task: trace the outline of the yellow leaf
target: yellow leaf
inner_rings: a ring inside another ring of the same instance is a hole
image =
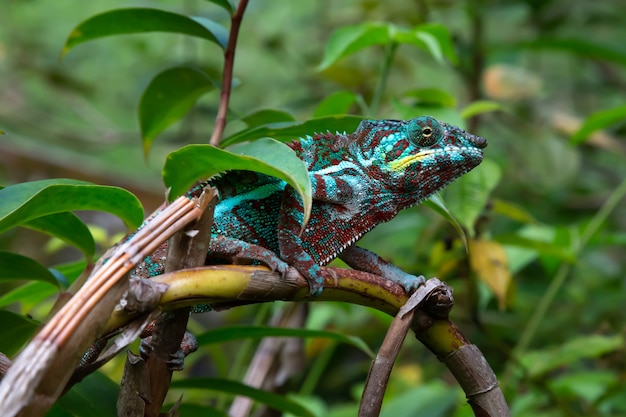
[[[498,300],[499,309],[506,309],[507,303],[512,285],[512,279],[509,268],[508,261],[504,248],[498,243],[479,239],[469,241],[469,252],[470,266],[473,272],[491,289]]]

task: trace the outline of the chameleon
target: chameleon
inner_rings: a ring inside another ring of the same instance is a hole
[[[429,116],[421,116],[408,120],[363,120],[353,133],[318,133],[287,144],[307,166],[312,188],[313,203],[310,219],[303,229],[304,211],[302,200],[298,193],[283,180],[253,171],[232,171],[203,183],[217,188],[220,198],[214,213],[214,222],[207,257],[227,260],[246,259],[265,264],[273,270],[284,274],[291,265],[307,279],[310,295],[319,296],[323,289],[322,267],[338,257],[351,268],[380,275],[397,283],[410,292],[423,283],[425,278],[407,273],[371,252],[354,244],[357,240],[377,225],[393,219],[400,210],[416,205],[481,163],[487,140]],[[137,276],[147,278],[163,273],[165,250],[144,260],[134,271]]]

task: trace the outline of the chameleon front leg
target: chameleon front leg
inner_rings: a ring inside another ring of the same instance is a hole
[[[323,288],[323,278],[320,266],[314,258],[304,249],[302,240],[299,234],[302,223],[303,212],[304,210],[301,201],[293,188],[287,187],[283,192],[279,217],[277,234],[280,254],[281,259],[285,260],[287,263],[297,269],[306,279],[309,285],[309,291],[310,295],[315,296],[321,295]]]
[[[416,289],[425,282],[424,276],[416,276],[409,274],[392,264],[386,261],[375,253],[355,245],[352,245],[343,251],[338,257],[352,268],[358,270],[375,274],[391,280],[400,285],[408,292],[410,292]]]

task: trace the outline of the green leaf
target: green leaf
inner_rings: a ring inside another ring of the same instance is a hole
[[[316,108],[313,115],[315,117],[320,117],[332,115],[338,115],[347,113],[355,102],[357,101],[357,97],[354,93],[346,91],[339,91],[330,95],[320,102]]]
[[[59,399],[57,403],[60,408],[71,413],[74,416],[107,417],[118,415],[116,409],[116,404],[120,386],[104,374],[100,372],[94,372],[88,376]]]
[[[217,23],[204,18],[194,18],[158,9],[144,8],[128,8],[108,11],[91,17],[81,23],[73,29],[68,38],[63,49],[62,55],[67,54],[71,48],[88,41],[108,36],[152,32],[162,32],[177,33],[202,38],[210,41],[225,49],[227,44],[228,31]]]
[[[461,117],[466,120],[479,114],[501,110],[503,109],[502,105],[497,102],[485,100],[480,100],[472,103],[465,107],[461,112]]]
[[[27,317],[23,316],[4,310],[0,310],[0,323],[3,323],[0,327],[0,351],[10,357],[17,353],[22,346],[27,342],[37,329],[39,323]]]
[[[345,335],[340,333],[326,331],[294,328],[286,328],[255,326],[229,326],[208,331],[198,336],[197,337],[198,345],[202,345],[228,342],[248,338],[260,339],[266,337],[285,337],[308,338],[325,338],[334,340],[338,342],[351,345],[363,351],[373,358],[375,355],[363,340],[357,337]]]
[[[216,88],[213,81],[202,71],[189,67],[174,67],[157,74],[147,87],[142,96],[139,106],[139,118],[142,134],[142,139],[145,156],[147,155],[154,138],[162,131],[185,115],[192,107],[197,99],[204,94]]]
[[[536,252],[538,255],[555,257],[563,261],[574,263],[577,259],[570,249],[570,248],[557,245],[552,243],[526,237],[516,234],[510,233],[512,234],[501,234],[494,238],[494,240],[500,243],[521,248],[530,249]]]
[[[275,410],[281,411],[283,413],[290,413],[297,416],[316,417],[313,413],[298,403],[284,396],[254,388],[236,381],[213,378],[191,378],[182,380],[172,381],[171,388],[196,389],[211,390],[226,393],[245,396],[264,404]]]
[[[362,120],[359,116],[343,115],[341,116],[329,116],[311,119],[304,122],[292,122],[272,123],[256,126],[236,133],[226,138],[221,142],[222,146],[228,146],[233,144],[252,140],[264,137],[270,137],[282,141],[292,140],[316,133],[327,132],[354,132]]]
[[[43,281],[59,287],[60,284],[52,273],[45,267],[38,262],[31,258],[17,254],[9,252],[0,251],[0,281],[23,280],[32,280]]]
[[[282,179],[294,188],[303,198],[305,214],[304,224],[308,221],[312,204],[311,185],[306,166],[289,147],[273,139],[265,138],[239,146],[231,152],[208,145],[188,145],[168,155],[163,171],[163,178],[167,187],[171,187],[170,199],[182,194],[197,180],[230,170],[247,170],[254,171]]]
[[[464,246],[467,247],[467,237],[465,231],[460,223],[456,217],[452,213],[448,207],[439,194],[435,194],[426,199],[422,204],[428,207],[436,212],[446,219],[453,227],[457,232],[459,236],[463,242]]]
[[[207,0],[221,7],[227,11],[230,15],[235,10],[229,0]]]
[[[456,100],[454,96],[443,90],[435,88],[424,88],[408,91],[405,96],[417,99],[417,104],[423,106],[446,107],[456,107]]]
[[[581,359],[596,358],[612,352],[623,350],[625,345],[623,336],[618,334],[610,336],[598,335],[588,335],[576,337],[558,345],[524,354],[520,359],[530,378],[535,378],[560,367],[573,364],[580,361]]]
[[[259,110],[249,114],[240,119],[250,128],[264,125],[272,123],[289,122],[294,122],[296,119],[292,115],[287,112],[277,110],[267,109]]]
[[[133,194],[121,188],[108,186],[101,186],[82,181],[66,179],[51,179],[22,183],[10,186],[0,190],[0,233],[10,228],[22,225],[36,219],[52,214],[77,210],[96,210],[108,212],[120,218],[131,230],[137,227],[143,222],[143,209],[141,204]]]
[[[63,212],[37,218],[21,225],[24,227],[39,231],[58,238],[80,250],[87,258],[92,257],[95,251],[95,243],[92,235],[89,229],[78,216],[69,212]]]
[[[446,188],[444,192],[445,199],[450,209],[455,215],[471,236],[474,236],[474,224],[484,208],[492,191],[499,182],[501,175],[501,171],[498,165],[494,162],[488,159],[484,159],[482,163],[477,167],[457,180]]]
[[[618,50],[607,47],[604,45],[580,39],[557,39],[545,38],[539,38],[529,42],[524,42],[517,45],[518,48],[539,49],[543,49],[561,51],[592,60],[596,60],[613,62],[626,67],[626,53]],[[507,50],[511,50],[511,45],[506,45]]]
[[[335,63],[340,59],[372,45],[383,45],[387,44],[391,41],[390,36],[391,27],[389,24],[381,23],[366,22],[358,25],[348,26],[342,27],[334,31],[331,35],[327,44],[322,62],[318,67],[318,71],[322,71]]]
[[[5,293],[0,296],[0,308],[19,301],[21,310],[26,313],[46,299],[58,293],[58,288],[41,281],[30,281]],[[84,261],[73,262],[68,264],[58,265],[48,270],[54,275],[57,282],[67,281],[72,282],[85,270],[86,262]]]
[[[580,129],[570,138],[570,143],[577,144],[584,142],[595,131],[606,128],[616,123],[626,120],[626,105],[596,112],[587,117]]]
[[[229,417],[227,413],[221,410],[208,406],[197,404],[191,404],[187,402],[183,402],[183,403],[179,405],[177,409],[178,415],[188,417]],[[173,404],[167,405],[163,408],[168,409],[168,410],[172,408]]]
[[[399,43],[411,44],[430,52],[433,57],[439,62],[443,64],[446,57],[453,64],[458,64],[458,59],[454,50],[454,46],[449,31],[445,26],[438,24],[424,24],[409,30],[397,29],[394,40]]]

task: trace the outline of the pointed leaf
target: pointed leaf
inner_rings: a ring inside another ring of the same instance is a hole
[[[342,58],[358,51],[372,45],[384,45],[390,42],[390,28],[389,24],[366,22],[358,25],[348,26],[342,27],[334,31],[331,35],[326,46],[323,61],[318,67],[318,71],[324,70],[332,65]]]
[[[405,94],[407,97],[416,98],[419,105],[425,106],[448,107],[456,107],[456,100],[454,96],[443,90],[436,88],[424,88],[409,91]]]
[[[468,119],[479,114],[501,110],[503,109],[502,105],[498,102],[485,100],[480,100],[472,103],[465,107],[461,112],[461,117],[464,119]]]
[[[116,415],[116,403],[119,391],[119,385],[101,372],[94,372],[86,377],[81,383],[73,386],[72,389],[65,394],[58,400],[57,405],[62,409],[68,412],[73,416],[108,417]]]
[[[14,355],[27,341],[36,330],[38,326],[37,322],[27,317],[19,315],[9,311],[4,310],[0,310],[0,323],[3,323],[0,327],[0,351],[10,357]]]
[[[305,225],[308,220],[312,204],[311,185],[306,166],[289,147],[273,139],[265,138],[238,147],[231,152],[208,145],[188,145],[168,155],[163,171],[163,178],[167,187],[171,187],[170,200],[182,194],[197,180],[210,177],[229,170],[247,170],[254,171],[279,178],[285,181],[290,185],[302,196],[305,213]]]
[[[325,98],[322,102],[320,102],[314,112],[313,116],[317,118],[325,116],[343,114],[347,113],[357,100],[357,97],[354,93],[346,91],[339,91]]]
[[[19,301],[21,310],[26,313],[46,299],[58,293],[59,289],[45,282],[39,281],[30,281],[5,293],[0,296],[0,308]],[[63,287],[67,286],[66,281],[72,282],[85,270],[85,261],[80,261],[69,264],[59,265],[48,270],[56,277],[56,282],[63,282]]]
[[[429,51],[438,62],[443,63],[444,57],[454,64],[458,64],[458,59],[456,55],[454,45],[448,30],[446,27],[440,24],[424,24],[409,30],[404,30],[400,29],[396,32],[394,40],[399,43],[405,43],[412,44],[418,47]]]
[[[426,199],[422,204],[430,208],[439,214],[447,220],[453,227],[456,230],[464,245],[467,249],[468,244],[467,240],[467,236],[464,229],[457,219],[452,213],[448,207],[445,203],[441,198],[439,194],[434,194],[429,197],[427,201]]]
[[[38,262],[31,258],[10,252],[0,251],[0,281],[21,280],[32,280],[43,281],[59,287],[60,284],[49,270]]]
[[[626,105],[596,112],[586,118],[583,124],[577,132],[570,139],[571,143],[578,144],[583,142],[590,137],[592,133],[598,130],[606,128],[616,123],[626,120]]]
[[[248,397],[258,402],[265,404],[273,409],[286,413],[290,413],[297,416],[312,417],[316,417],[313,413],[298,403],[284,396],[257,389],[239,382],[230,380],[209,378],[189,378],[172,382],[171,387],[174,388],[197,389],[210,390],[244,396]]]
[[[204,18],[194,18],[158,9],[144,8],[128,8],[108,11],[91,17],[81,23],[73,29],[65,43],[62,54],[66,55],[69,50],[77,45],[88,41],[107,36],[151,32],[162,32],[177,33],[202,38],[210,41],[225,49],[228,37],[228,31],[217,23]]]
[[[137,228],[143,220],[143,209],[141,204],[133,194],[121,188],[95,185],[87,182],[67,179],[51,179],[22,183],[10,186],[0,190],[0,232],[16,226],[22,225],[35,219],[52,214],[77,210],[97,210],[106,212],[116,215],[130,228]]]
[[[192,107],[197,99],[204,94],[216,88],[210,77],[201,71],[190,67],[174,67],[166,70],[158,74],[149,84],[143,94],[139,106],[139,118],[142,134],[144,153],[147,155],[154,138],[166,128],[184,116]]]
[[[89,229],[78,216],[70,212],[63,212],[40,217],[21,225],[24,227],[39,231],[58,238],[80,250],[88,258],[94,255],[95,249],[95,243],[92,235]]]
[[[303,122],[293,122],[271,123],[250,128],[234,134],[221,141],[222,146],[228,146],[233,144],[252,140],[264,137],[270,137],[280,141],[294,140],[307,135],[312,135],[316,133],[331,132],[346,132],[350,133],[354,131],[362,120],[362,117],[347,115],[340,116],[329,116],[313,119]]]
[[[328,338],[343,343],[351,345],[363,351],[373,358],[375,355],[363,340],[357,337],[345,335],[341,333],[327,331],[295,328],[287,328],[260,326],[229,326],[210,330],[196,337],[199,345],[221,343],[248,338],[253,338],[258,339],[266,337],[285,337],[308,338]]]
[[[230,15],[235,10],[229,0],[207,0],[221,7],[227,11]]]

